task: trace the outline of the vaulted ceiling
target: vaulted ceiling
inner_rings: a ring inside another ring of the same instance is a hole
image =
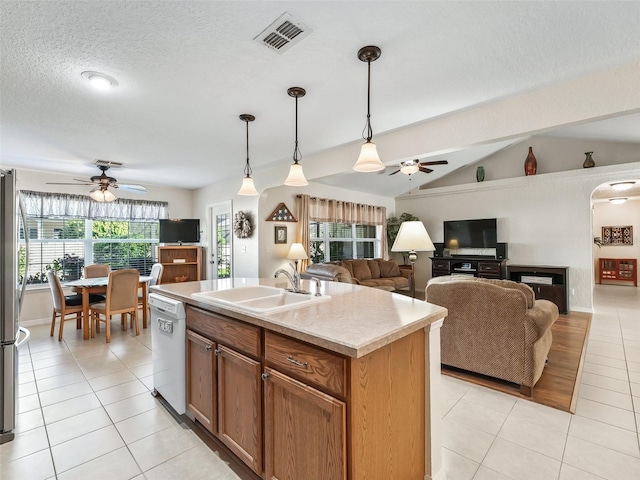
[[[520,94],[640,59],[640,2],[438,2],[424,1],[336,2],[224,1],[140,2],[115,0],[95,2],[61,1],[1,2],[0,164],[86,177],[96,174],[95,158],[125,163],[116,174],[121,181],[196,188],[224,180],[240,178],[245,160],[245,126],[237,115],[251,112],[257,119],[250,126],[250,157],[254,170],[292,161],[294,130],[294,100],[286,94],[290,86],[302,86],[308,94],[299,100],[299,141],[303,155],[310,154],[358,140],[365,122],[367,66],[355,57],[360,46],[380,45],[383,56],[371,65],[371,110],[374,135],[484,103]],[[301,41],[280,53],[253,39],[285,12],[308,33]],[[630,127],[622,121],[608,133],[596,126],[572,127],[565,134],[607,138],[628,130],[626,141],[640,141],[637,115]],[[437,168],[436,178],[505,146],[498,144],[447,156],[451,166]],[[95,70],[115,78],[119,85],[107,92],[94,91],[80,73]],[[389,166],[398,163],[396,158],[383,158]]]

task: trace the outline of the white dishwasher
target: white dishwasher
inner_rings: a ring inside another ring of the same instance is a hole
[[[186,410],[186,382],[185,361],[186,315],[184,304],[177,300],[154,293],[149,293],[149,299],[151,322],[153,375],[154,396],[158,393],[165,399],[178,414],[184,414]]]

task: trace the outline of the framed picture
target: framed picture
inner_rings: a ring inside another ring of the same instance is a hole
[[[277,244],[286,244],[287,242],[287,227],[285,226],[275,226],[274,229],[274,243]]]
[[[602,226],[602,245],[633,245],[633,235],[632,226]]]

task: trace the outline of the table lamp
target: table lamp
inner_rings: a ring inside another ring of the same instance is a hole
[[[409,252],[409,261],[411,262],[412,288],[412,295],[415,299],[415,268],[414,264],[417,259],[417,251],[434,251],[435,248],[422,222],[420,221],[404,221],[401,225],[391,250],[393,252]]]
[[[308,256],[302,244],[300,243],[293,243],[291,246],[286,259],[294,260],[296,273],[298,269],[298,261],[302,259],[308,259]]]

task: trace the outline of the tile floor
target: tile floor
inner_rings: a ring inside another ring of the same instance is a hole
[[[240,478],[191,431],[169,414],[149,392],[152,387],[152,373],[149,329],[137,338],[114,326],[112,343],[106,346],[103,337],[84,342],[70,321],[62,343],[48,336],[48,326],[31,327],[32,339],[20,358],[19,413],[15,440],[0,447],[0,479],[20,479],[182,479],[232,480]],[[448,377],[443,377],[443,454],[448,480],[582,480],[603,479],[620,480],[640,478],[640,456],[638,426],[640,422],[640,288],[596,285],[595,309],[576,411],[573,415]]]

